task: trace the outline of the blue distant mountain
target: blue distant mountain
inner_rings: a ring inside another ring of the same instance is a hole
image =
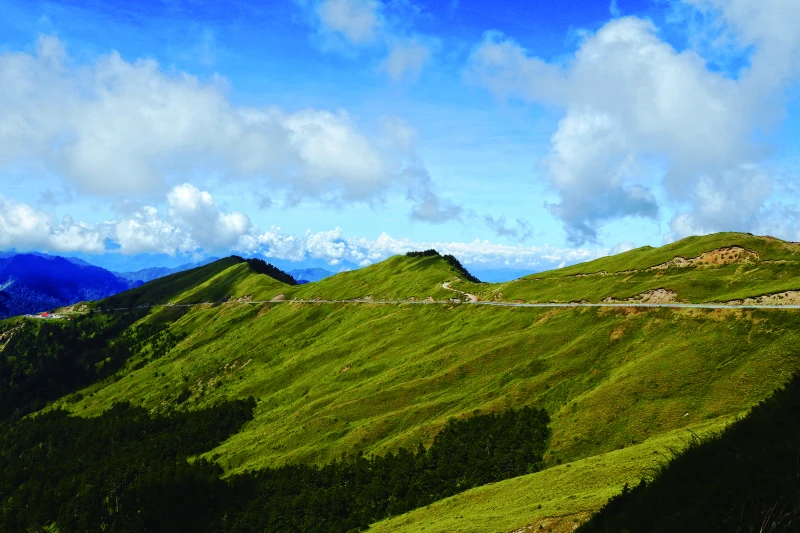
[[[117,276],[131,282],[141,281],[146,282],[175,273],[206,265],[218,260],[220,258],[212,257],[201,261],[192,263],[188,263],[174,267],[156,267],[146,268],[130,272],[114,272]]]
[[[5,252],[0,255],[0,318],[44,311],[57,307],[83,301],[100,299],[129,289],[141,285],[141,281],[131,281],[124,279],[105,269],[90,265],[80,260],[71,260],[66,258],[37,253],[23,254]]]
[[[288,272],[299,284],[318,281],[334,274],[335,273],[321,268],[308,268],[304,269],[296,269]]]

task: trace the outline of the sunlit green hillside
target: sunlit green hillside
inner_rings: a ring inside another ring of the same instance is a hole
[[[582,520],[625,482],[637,477],[685,429],[718,428],[770,394],[799,368],[800,311],[788,309],[516,308],[450,303],[454,293],[442,287],[443,281],[486,299],[546,301],[600,301],[609,297],[621,299],[657,288],[675,292],[677,300],[724,301],[800,288],[794,244],[739,234],[722,234],[683,240],[665,248],[639,250],[503,284],[475,284],[456,280],[459,273],[440,257],[394,257],[370,267],[301,286],[290,286],[251,269],[247,263],[231,258],[152,283],[101,303],[105,309],[160,303],[208,303],[186,307],[163,306],[137,310],[167,344],[140,343],[119,372],[55,403],[83,416],[94,416],[123,399],[158,413],[206,407],[224,399],[256,397],[255,418],[221,445],[203,455],[219,463],[228,474],[294,462],[323,463],[348,453],[380,454],[430,441],[449,418],[528,405],[543,407],[550,413],[553,436],[545,458],[547,471],[481,488],[376,526],[387,531],[507,531],[536,523],[572,527],[556,516]],[[527,493],[543,495],[542,508],[532,508]],[[369,299],[412,301],[389,304],[341,301]],[[412,302],[430,298],[443,303],[432,306]],[[504,519],[495,521],[491,506],[501,510]],[[308,303],[314,299],[340,301],[332,303]]]
[[[619,300],[627,299],[659,302],[721,302],[771,295],[765,303],[800,302],[800,295],[779,293],[800,290],[800,245],[771,238],[738,233],[721,233],[702,237],[690,237],[660,248],[646,247],[572,266],[529,276],[510,282],[498,284],[480,284],[458,283],[453,286],[476,294],[485,300],[555,302]]]

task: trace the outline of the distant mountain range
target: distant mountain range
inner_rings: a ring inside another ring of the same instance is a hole
[[[114,272],[118,277],[133,282],[139,281],[146,282],[166,276],[175,273],[184,271],[193,268],[206,265],[218,260],[219,258],[215,257],[211,257],[195,263],[188,263],[175,267],[156,267],[146,268],[130,272]]]
[[[321,268],[306,268],[304,269],[300,269],[290,270],[288,273],[300,284],[319,281],[332,275],[335,273]]]
[[[173,267],[159,266],[121,272],[94,265],[84,259],[76,257],[61,257],[38,252],[18,253],[14,250],[0,251],[0,319],[11,316],[41,312],[81,301],[102,299],[166,276],[215,262],[219,259],[214,257]],[[300,284],[316,282],[338,273],[317,266],[318,261],[308,261],[301,263],[305,268],[289,269],[291,261],[269,261],[286,271]],[[501,282],[517,278],[530,272],[520,270],[496,269],[477,271],[477,275],[484,281]],[[113,261],[105,257],[103,263],[112,266],[138,266],[144,264],[142,258],[135,257],[129,262]],[[348,270],[359,269],[356,265],[342,263],[339,267]]]
[[[160,267],[148,268],[130,272],[117,273],[91,264],[80,258],[55,256],[37,252],[20,254],[13,251],[1,251],[0,256],[0,318],[40,312],[82,301],[101,299],[131,289],[158,278],[216,261],[217,257],[194,263],[188,263],[174,268]]]
[[[0,318],[16,315],[34,313],[77,302],[102,298],[139,286],[143,282],[126,280],[104,269],[90,265],[80,260],[73,261],[66,258],[41,254],[3,254],[0,258]]]

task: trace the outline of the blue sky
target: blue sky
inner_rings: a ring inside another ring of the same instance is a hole
[[[141,263],[175,264],[206,255],[257,254],[287,265],[326,264],[332,269],[374,262],[409,249],[434,246],[477,268],[543,269],[641,245],[658,245],[692,234],[732,230],[797,239],[798,79],[800,72],[800,5],[790,0],[697,0],[541,2],[426,2],[406,0],[306,0],[254,3],[163,0],[144,2],[6,0],[0,7],[0,153],[0,247],[78,255],[118,268]]]

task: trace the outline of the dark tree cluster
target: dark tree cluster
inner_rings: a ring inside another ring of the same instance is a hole
[[[132,327],[132,323],[142,317],[143,312],[108,315],[97,313],[76,315],[69,320],[19,320],[0,323],[0,334],[5,333],[9,339],[0,353],[0,419],[16,414],[20,416],[41,409],[46,403],[113,374],[119,370],[129,358],[149,346],[151,359],[165,355],[180,339],[163,324],[140,324]]]
[[[232,488],[237,495],[234,502],[247,502],[237,507],[227,530],[235,532],[342,532],[366,530],[369,524],[389,516],[400,514],[480,485],[538,471],[550,435],[548,414],[543,410],[528,407],[499,414],[492,413],[449,422],[436,436],[428,450],[420,444],[415,452],[405,449],[379,457],[366,458],[362,456],[320,467],[300,465],[259,471],[232,479]]]
[[[441,255],[434,249],[430,249],[423,251],[411,251],[406,253],[406,257],[437,257]]]
[[[37,530],[53,524],[63,533],[78,531],[128,531],[310,532],[319,533],[361,531],[379,519],[404,512],[479,485],[538,470],[550,435],[546,411],[528,408],[449,421],[428,449],[421,445],[414,451],[404,449],[379,457],[356,456],[322,466],[294,465],[248,472],[220,481],[221,467],[200,459],[189,463],[186,458],[214,447],[251,418],[255,404],[252,398],[204,410],[152,417],[144,409],[120,403],[98,418],[73,418],[59,411],[0,425],[0,522],[5,531]]]
[[[631,489],[626,486],[621,494],[613,498],[588,522],[579,529],[579,533],[622,532],[634,533],[711,532],[770,532],[775,533],[800,531],[800,377],[795,376],[786,387],[775,392],[772,397],[758,405],[744,418],[734,423],[720,434],[707,440],[693,439],[686,448],[658,471],[651,480],[641,482]]]
[[[220,478],[222,471],[219,465],[200,459],[189,464],[185,458],[216,446],[252,418],[255,401],[251,399],[231,402],[201,411],[174,413],[170,416],[151,417],[145,409],[125,403],[117,404],[101,416],[92,418],[70,417],[63,411],[53,411],[14,422],[8,421],[0,425],[0,530],[5,531],[38,531],[53,524],[62,532],[107,531],[201,531],[216,518],[220,495],[225,495],[226,485]]]
[[[281,270],[269,263],[267,263],[263,260],[255,258],[246,259],[246,261],[252,271],[261,274],[267,275],[283,283],[290,285],[297,285],[298,283],[291,275]]]
[[[447,254],[442,256],[434,248],[429,250],[421,251],[413,251],[405,253],[407,257],[441,257],[449,264],[466,280],[475,283],[481,283],[479,279],[471,274],[453,255]]]

